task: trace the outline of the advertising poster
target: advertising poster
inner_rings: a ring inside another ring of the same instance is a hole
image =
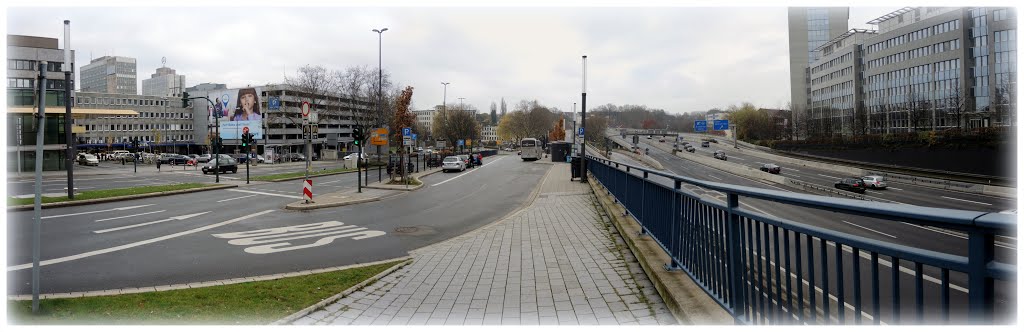
[[[220,118],[219,136],[223,139],[240,139],[245,127],[249,129],[249,133],[253,134],[255,139],[263,139],[263,129],[262,122],[264,114],[260,107],[261,88],[242,88],[237,89],[210,91],[208,97],[216,104],[209,110],[210,124],[215,123],[215,116]]]

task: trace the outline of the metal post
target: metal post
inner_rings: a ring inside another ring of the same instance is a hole
[[[389,29],[387,28],[380,29],[374,29],[371,31],[378,33],[378,47],[379,45],[378,54],[378,115],[381,115],[383,111],[382,108],[382,34]],[[378,144],[377,151],[377,158],[378,164],[380,161],[380,147]],[[382,175],[379,167],[378,170],[378,182],[382,182]],[[378,124],[382,126],[384,124]]]
[[[992,324],[994,305],[994,278],[988,275],[987,267],[994,261],[994,234],[983,230],[978,229],[971,231],[968,235],[968,296],[969,304],[968,319],[971,324]]]
[[[358,145],[356,161],[357,179],[357,193],[361,193],[362,185],[362,181],[360,172],[361,172],[360,166],[362,157],[362,151],[363,151],[362,147],[365,143],[362,136],[357,138],[361,143]]]
[[[74,178],[73,173],[76,151],[76,146],[72,136],[72,121],[71,100],[70,96],[71,92],[70,81],[71,81],[70,50],[70,20],[64,20],[64,35],[65,39],[64,48],[64,69],[65,113],[64,125],[66,146],[66,159],[65,164],[67,171],[68,200],[74,200]]]
[[[219,123],[219,119],[221,114],[214,106],[215,116],[215,130],[216,134],[214,142],[214,153],[215,167],[214,171],[215,175],[215,183],[219,183],[219,154],[220,148]],[[207,101],[212,103],[207,97]]]
[[[581,108],[581,122],[580,127],[586,128],[585,120],[586,116],[586,63],[587,55],[582,55],[583,63],[583,83]],[[586,183],[586,155],[585,151],[586,143],[586,135],[584,135],[583,141],[580,147],[580,183]]]
[[[43,152],[45,124],[45,93],[46,81],[45,70],[47,65],[47,61],[40,61],[39,66],[39,74],[37,82],[39,87],[38,104],[39,111],[37,115],[38,126],[37,131],[35,161],[35,186],[34,209],[34,218],[32,240],[32,254],[33,258],[31,278],[32,278],[32,312],[37,314],[39,305],[40,244],[41,222],[41,203]]]

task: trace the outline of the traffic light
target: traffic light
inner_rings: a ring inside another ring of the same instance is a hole
[[[249,140],[249,135],[250,134],[246,133],[242,135],[242,147],[244,148],[248,146]]]
[[[353,144],[356,146],[360,146],[363,135],[361,126],[354,126],[353,129],[353,137],[354,139]]]
[[[188,108],[189,106],[189,93],[187,92],[183,92],[182,97],[182,107],[184,108]]]

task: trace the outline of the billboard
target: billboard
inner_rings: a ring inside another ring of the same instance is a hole
[[[260,86],[247,88],[209,91],[208,98],[216,104],[208,109],[210,123],[215,123],[215,117],[220,118],[219,136],[223,139],[240,139],[245,127],[256,139],[263,139],[263,112],[260,108],[260,97],[262,93]]]

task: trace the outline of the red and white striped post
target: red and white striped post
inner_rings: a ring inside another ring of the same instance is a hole
[[[304,181],[303,192],[303,199],[305,200],[305,204],[312,202],[312,180],[308,179]]]

